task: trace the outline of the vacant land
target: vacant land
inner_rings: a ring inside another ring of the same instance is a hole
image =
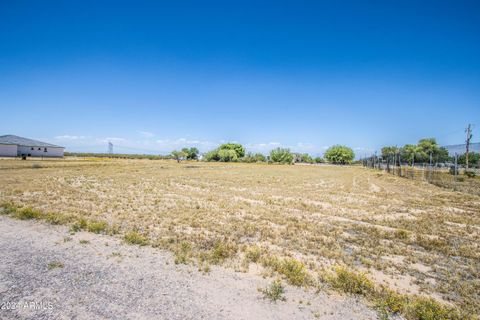
[[[207,273],[212,264],[220,264],[238,271],[281,276],[288,282],[295,285],[335,287],[335,281],[325,281],[337,266],[365,272],[377,287],[385,286],[402,294],[427,296],[460,309],[467,314],[478,315],[480,308],[480,197],[451,191],[422,182],[405,179],[357,167],[309,166],[289,166],[254,164],[184,163],[179,164],[169,161],[131,160],[49,161],[28,162],[5,160],[0,162],[0,202],[11,202],[19,208],[31,207],[36,210],[19,210],[21,218],[36,217],[38,210],[45,214],[47,221],[71,225],[72,229],[119,234],[129,243],[149,244],[174,251],[176,263],[194,264]],[[337,286],[348,292],[363,293],[362,284],[359,288],[341,284]]]
[[[376,313],[354,298],[308,292],[292,286],[285,286],[285,302],[275,304],[263,298],[257,289],[266,287],[271,280],[214,266],[208,274],[197,272],[193,265],[174,265],[170,253],[146,246],[140,248],[123,244],[121,240],[109,236],[83,232],[69,235],[68,227],[51,225],[35,222],[14,220],[0,216],[0,244],[4,252],[10,252],[0,259],[0,300],[2,304],[0,319],[76,319],[80,320],[103,319],[209,319],[233,319],[237,320],[260,319],[309,319],[316,318],[325,320],[346,319],[357,319],[368,320],[375,319]],[[32,308],[18,307],[12,310],[4,308],[7,301],[21,305],[33,301],[44,304],[44,308]]]

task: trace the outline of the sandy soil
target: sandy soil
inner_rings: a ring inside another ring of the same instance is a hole
[[[377,319],[376,313],[354,298],[310,292],[286,285],[286,301],[274,303],[264,299],[258,288],[264,288],[272,280],[249,274],[236,272],[214,266],[209,274],[202,274],[194,266],[174,265],[171,253],[153,248],[127,245],[115,237],[82,232],[70,235],[66,227],[47,225],[39,222],[14,220],[0,216],[0,244],[2,251],[0,262],[0,319],[344,319]],[[36,306],[30,305],[36,301]]]

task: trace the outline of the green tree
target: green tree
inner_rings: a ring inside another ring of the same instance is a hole
[[[218,152],[219,161],[224,162],[234,162],[238,160],[238,156],[235,150],[231,149],[219,149]]]
[[[385,159],[390,158],[399,152],[399,148],[395,146],[386,146],[381,149],[382,157],[383,158]]]
[[[419,140],[418,144],[419,152],[417,156],[419,162],[428,162],[430,161],[430,157],[432,157],[432,161],[439,151],[440,148],[437,143],[435,138],[425,138],[420,140]]]
[[[312,163],[314,162],[312,157],[308,154],[305,153],[300,155],[300,159],[302,163]]]
[[[218,149],[215,149],[210,151],[205,154],[204,155],[203,159],[206,161],[210,162],[215,161],[219,161],[220,159],[218,153]]]
[[[183,148],[182,151],[183,152],[186,154],[186,159],[189,160],[197,160],[198,158],[199,151],[197,148],[193,147],[189,148]]]
[[[401,159],[406,162],[410,162],[411,165],[414,165],[415,161],[418,161],[424,154],[421,149],[421,148],[416,145],[408,144],[405,145],[405,146],[401,148],[400,155],[401,153]]]
[[[448,151],[445,147],[442,147],[438,148],[437,152],[433,154],[433,161],[437,162],[438,163],[443,163],[448,161],[452,159],[451,158],[449,155]]]
[[[185,152],[181,151],[179,151],[175,150],[171,152],[171,155],[173,159],[177,160],[178,163],[182,160],[186,158],[186,156],[187,156]]]
[[[241,144],[233,143],[225,143],[227,144],[223,144],[217,149],[220,150],[233,150],[236,152],[237,158],[241,158],[245,156],[245,149]]]
[[[480,153],[470,152],[469,153],[469,167],[472,168],[477,167],[479,163],[480,157]],[[462,165],[466,165],[466,154],[463,154],[458,157],[458,163]]]
[[[290,150],[286,148],[277,148],[270,151],[270,160],[273,162],[278,163],[291,164],[293,161],[294,157]]]
[[[350,164],[353,160],[355,156],[355,155],[352,149],[346,146],[338,145],[334,145],[326,150],[324,157],[331,163],[336,164]]]
[[[325,162],[323,158],[321,157],[317,157],[314,159],[315,163],[324,163]]]

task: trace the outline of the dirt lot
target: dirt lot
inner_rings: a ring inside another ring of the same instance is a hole
[[[214,266],[208,274],[198,272],[193,265],[174,265],[171,253],[153,248],[130,246],[111,236],[82,232],[70,235],[67,227],[49,225],[35,222],[14,220],[0,216],[0,245],[5,253],[0,261],[0,300],[3,307],[0,311],[0,319],[198,319],[363,319],[376,319],[376,313],[353,298],[307,292],[291,285],[286,288],[286,300],[273,303],[265,299],[257,288],[265,288],[270,280]],[[36,301],[35,307],[30,305]]]
[[[409,180],[356,167],[310,166],[289,166],[254,164],[227,164],[192,162],[179,164],[169,161],[131,160],[96,160],[46,161],[0,160],[0,201],[12,201],[16,206],[33,208],[64,217],[64,221],[52,222],[70,224],[73,228],[123,235],[135,242],[143,242],[173,251],[177,263],[193,264],[206,272],[214,265],[221,265],[240,272],[282,277],[286,282],[296,285],[322,287],[322,279],[338,265],[354,270],[366,272],[378,288],[383,285],[405,295],[424,295],[472,314],[480,313],[480,197],[451,191],[421,182]]]

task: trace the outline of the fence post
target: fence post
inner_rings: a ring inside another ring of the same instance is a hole
[[[456,152],[455,154],[455,159],[454,176],[454,190],[456,190],[457,177],[458,171],[458,166],[457,168],[458,160],[458,156]]]

